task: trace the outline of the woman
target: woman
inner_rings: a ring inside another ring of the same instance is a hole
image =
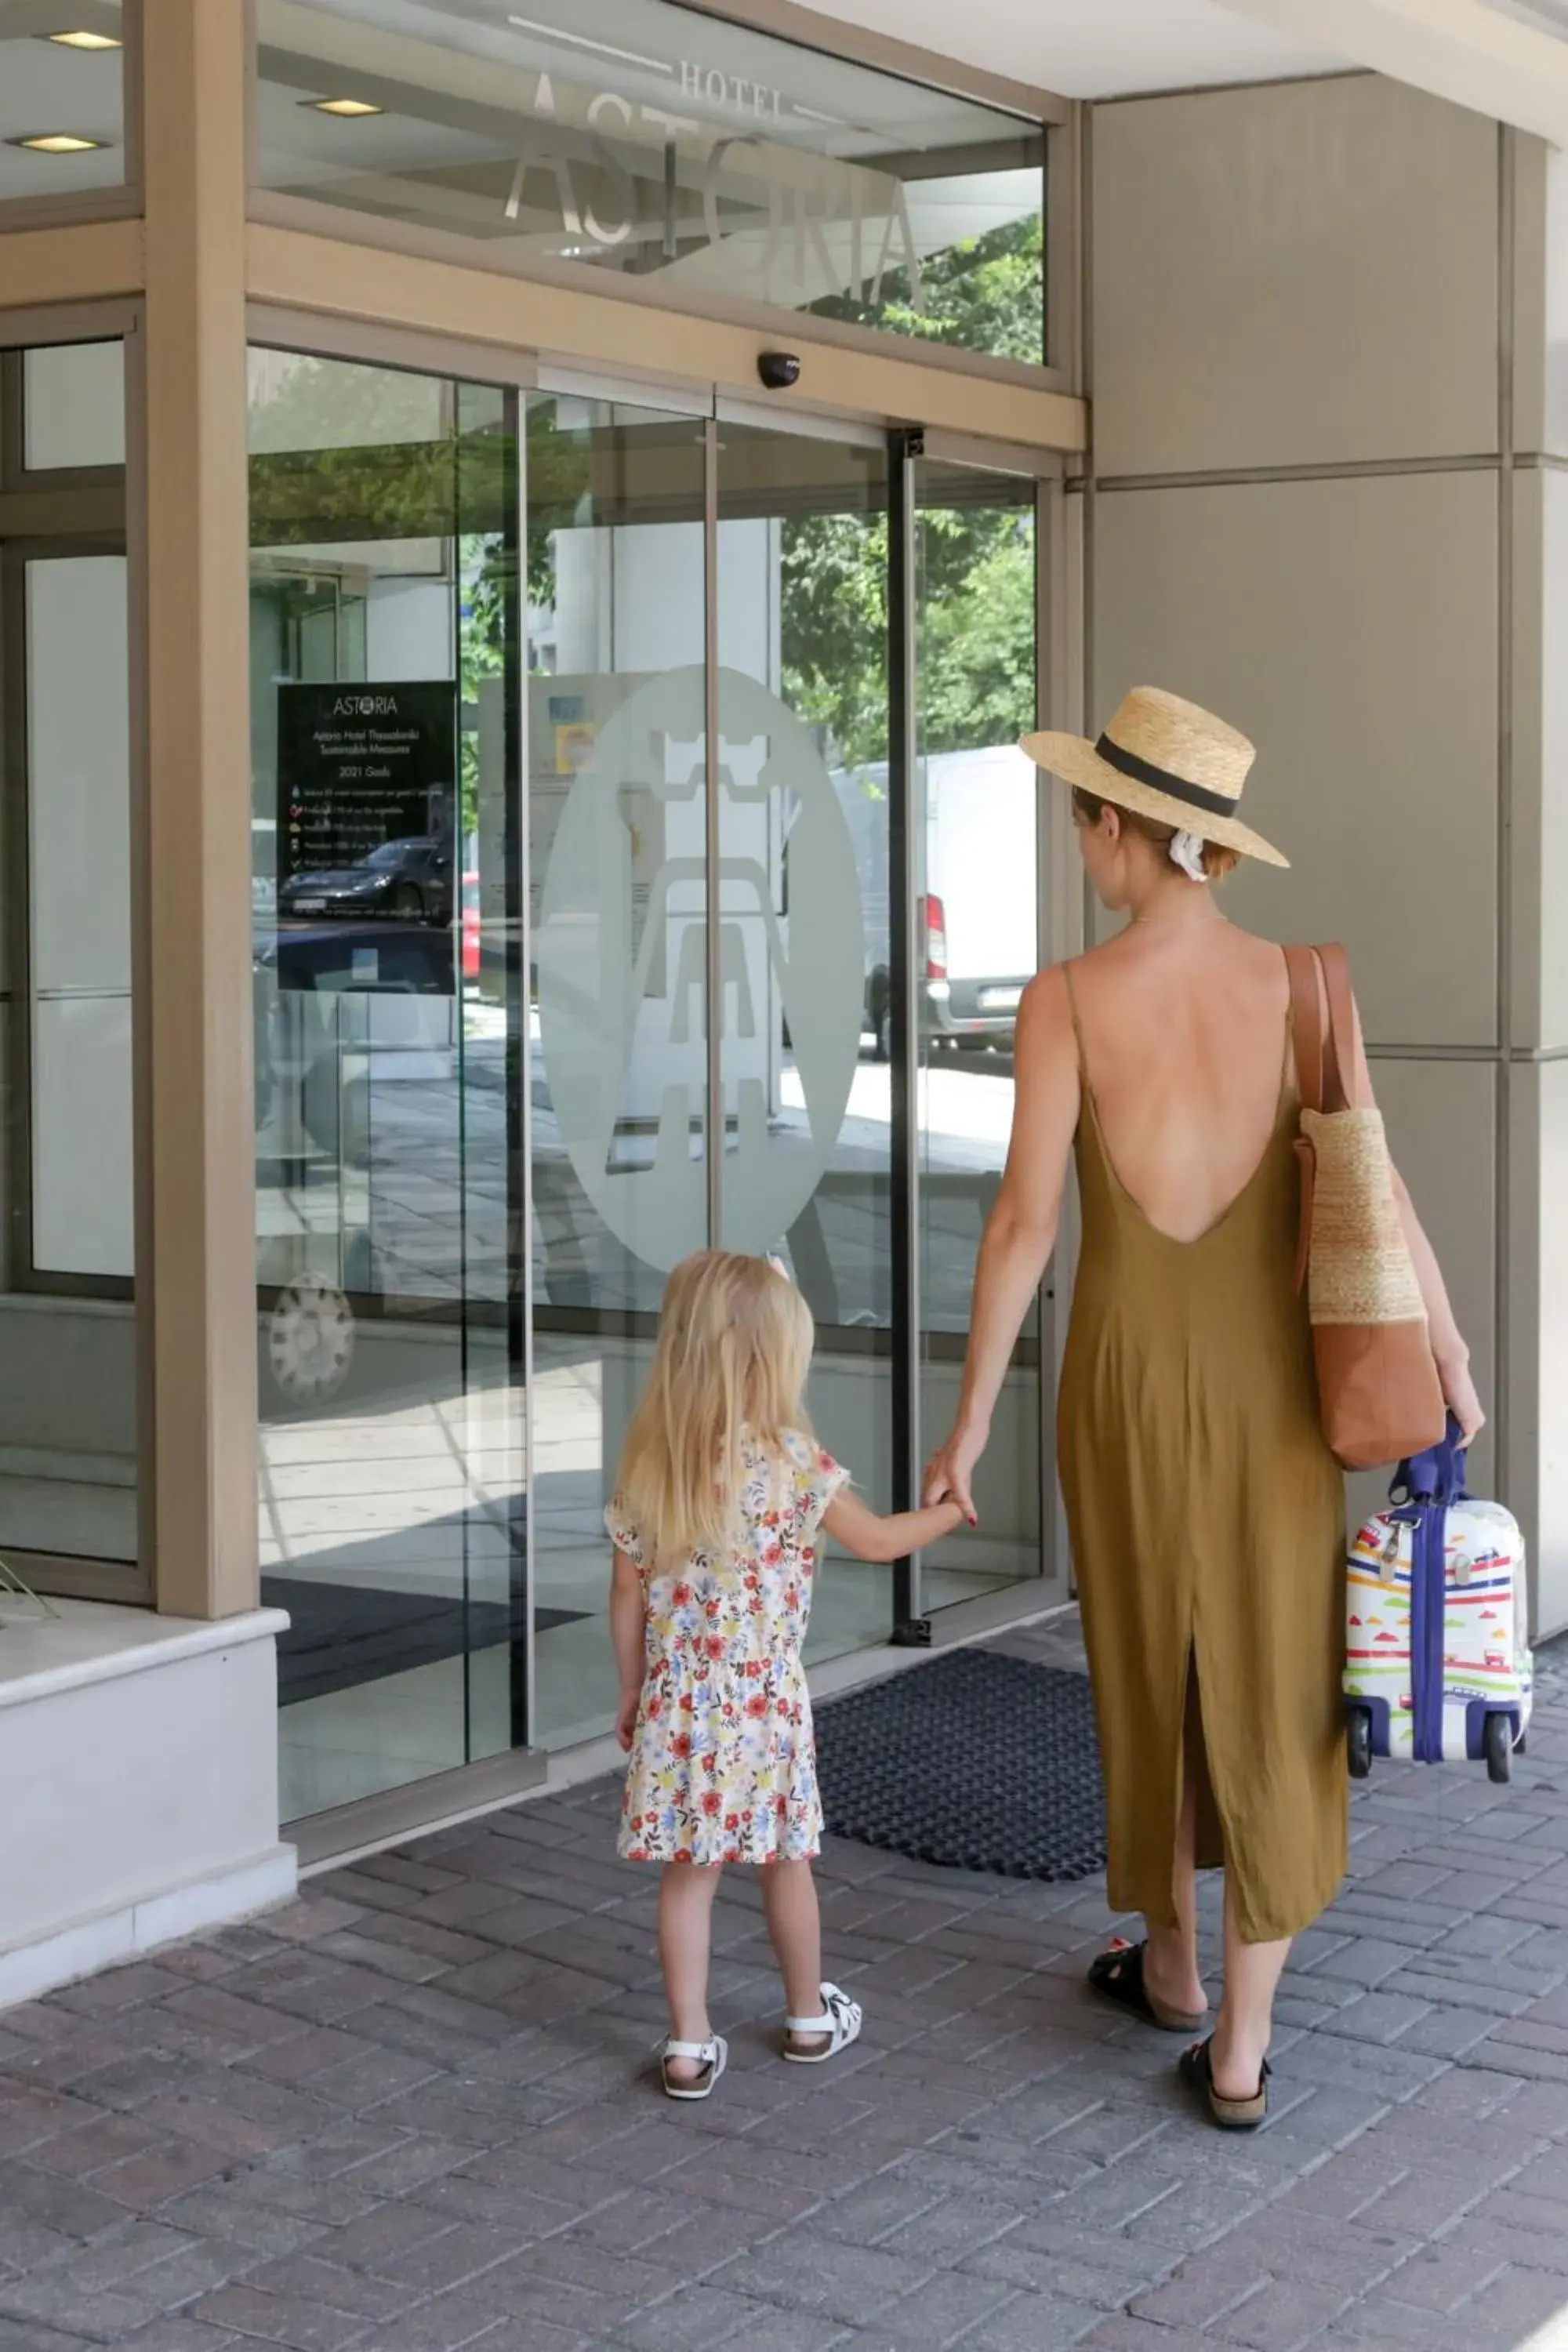
[[[1144,1941],[1100,1953],[1089,1973],[1096,1992],[1168,2031],[1196,2032],[1209,2012],[1196,1950],[1194,1870],[1226,1864],[1225,1984],[1215,2033],[1183,2058],[1182,2074],[1219,2125],[1250,2129],[1266,2115],[1272,2003],[1291,1938],[1330,1902],[1344,1869],[1347,1812],[1342,1709],[1344,1517],[1342,1480],[1321,1433],[1309,1325],[1293,1277],[1300,1209],[1289,978],[1281,950],[1226,920],[1211,889],[1244,856],[1286,864],[1236,813],[1254,748],[1229,726],[1172,695],[1135,690],[1097,744],[1052,733],[1025,739],[1031,757],[1070,784],[1085,866],[1101,904],[1130,918],[1116,938],[1030,983],[1019,1010],[1012,1148],[979,1255],[967,1357],[954,1432],[927,1469],[924,1498],[973,1507],[970,1485],[1015,1341],[1055,1244],[1069,1149],[1075,1148],[1082,1213],[1081,1253],[1058,1406],[1059,1458],[1100,1736],[1108,1805],[1111,1904],[1143,1915]],[[1469,1441],[1484,1420],[1431,1246],[1395,1179],[1444,1391]],[[1353,1100],[1373,1102],[1358,1023]]]

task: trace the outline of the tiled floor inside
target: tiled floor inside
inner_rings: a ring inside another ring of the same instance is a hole
[[[914,2352],[957,2344],[973,2352],[1193,2352],[1200,2343],[1273,2352],[1412,2344],[1434,2352],[1556,2352],[1568,2346],[1568,1681],[1552,1671],[1510,1788],[1471,1770],[1381,1768],[1355,1801],[1352,1874],[1341,1902],[1297,1948],[1281,2004],[1275,2120],[1255,2139],[1227,2139],[1188,2112],[1172,2075],[1176,2044],[1090,2003],[1081,1972],[1111,1922],[1099,1886],[1058,1887],[940,1872],[838,1843],[822,1864],[831,1973],[866,2003],[866,2037],[845,2062],[816,2071],[777,2062],[776,1994],[753,1885],[737,1875],[721,1895],[715,2013],[732,2040],[731,2070],[709,2105],[677,2108],[658,2097],[649,2053],[660,2027],[651,1880],[614,1863],[612,1783],[552,1796],[313,1882],[293,1907],[0,2016],[0,2352],[78,2352],[88,2344],[200,2352],[261,2343],[309,2352],[566,2352],[593,2346],[633,2352]],[[1052,1659],[1072,1653],[1059,1625],[1008,1642]]]

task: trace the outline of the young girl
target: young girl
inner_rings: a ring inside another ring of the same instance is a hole
[[[891,1561],[952,1533],[966,1514],[953,1502],[881,1518],[847,1491],[847,1474],[812,1438],[802,1402],[814,1338],[809,1309],[784,1272],[763,1258],[706,1251],[687,1259],[669,1276],[650,1379],[628,1429],[616,1493],[605,1517],[616,1549],[609,1613],[621,1686],[616,1735],[630,1754],[618,1848],[624,1858],[664,1864],[658,1928],[671,2025],[660,2056],[665,2091],[679,2099],[706,2098],[727,2063],[727,2043],[710,2031],[706,2003],[711,1908],[723,1864],[763,1864],[766,1923],[784,1981],[784,2057],[819,2063],[848,2047],[861,2030],[860,2007],[820,1977],[820,1922],[811,1867],[822,1834],[810,1706],[801,1659],[822,1530],[864,1561]]]

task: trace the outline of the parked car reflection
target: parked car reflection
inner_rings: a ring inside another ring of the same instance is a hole
[[[277,898],[280,914],[296,917],[374,914],[437,925],[451,923],[454,910],[453,862],[451,844],[429,838],[409,837],[384,842],[354,866],[297,873],[279,887]]]

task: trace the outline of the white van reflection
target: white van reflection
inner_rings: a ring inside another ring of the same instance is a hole
[[[931,754],[921,762],[927,812],[924,886],[917,908],[921,1044],[958,1050],[1010,1050],[1022,992],[1037,969],[1037,789],[1034,767],[1016,745]],[[879,1059],[887,1059],[890,1045],[890,939],[889,917],[889,769],[879,761],[832,775],[855,845],[866,930],[865,1027]]]

